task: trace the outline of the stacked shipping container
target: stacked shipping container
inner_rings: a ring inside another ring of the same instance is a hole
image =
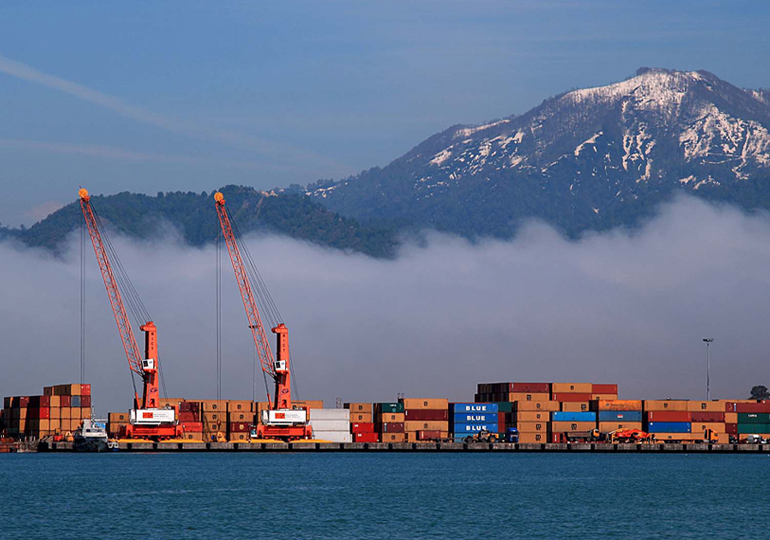
[[[449,438],[449,404],[447,399],[405,398],[401,400],[403,404],[405,421],[404,426],[405,442],[429,441]]]
[[[451,403],[449,411],[450,429],[456,441],[461,441],[476,434],[486,431],[490,433],[495,434],[501,439],[507,428],[504,420],[500,421],[499,407],[497,403]]]
[[[405,442],[405,421],[404,404],[401,402],[379,403],[374,404],[374,413],[375,429],[381,442],[398,443]]]
[[[378,442],[379,438],[375,428],[375,424],[373,421],[373,404],[369,403],[345,403],[344,408],[350,410],[350,430],[353,442]]]
[[[51,435],[61,434],[74,431],[79,427],[83,419],[91,417],[91,384],[66,384],[47,387],[43,388],[43,395],[35,396],[23,396],[5,397],[4,402],[3,418],[8,435],[14,438],[30,437],[39,439]]]
[[[314,408],[309,410],[309,422],[313,430],[313,437],[316,439],[343,443],[348,442],[352,442],[352,438],[350,422],[350,410],[346,409],[332,409]]]

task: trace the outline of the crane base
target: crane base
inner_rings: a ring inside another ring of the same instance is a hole
[[[286,442],[298,440],[312,439],[312,429],[309,425],[297,426],[283,426],[261,425],[256,426],[256,439],[275,439]]]
[[[153,441],[163,441],[171,439],[182,439],[184,435],[183,426],[175,425],[145,426],[133,425],[129,424],[121,427],[118,438],[121,439],[147,439]]]

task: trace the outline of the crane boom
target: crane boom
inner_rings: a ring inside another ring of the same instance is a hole
[[[223,234],[231,261],[261,365],[263,371],[275,380],[275,395],[273,400],[268,392],[268,401],[271,409],[292,409],[290,383],[290,364],[287,327],[282,323],[271,330],[277,336],[277,348],[275,361],[271,351],[249,279],[236,239],[235,233],[225,205],[225,200],[223,194],[219,192],[215,193],[216,208]]]
[[[86,189],[80,189],[79,193],[81,207],[89,234],[93,245],[97,260],[108,295],[130,370],[139,375],[143,381],[143,393],[141,401],[136,391],[134,396],[135,407],[139,409],[153,409],[159,406],[158,372],[156,363],[157,359],[157,329],[151,320],[139,328],[145,333],[145,357],[142,358],[139,347],[133,332],[121,295],[118,284],[109,259],[96,216],[90,202],[90,196]]]

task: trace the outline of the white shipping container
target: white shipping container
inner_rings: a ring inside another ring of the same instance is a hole
[[[350,432],[332,431],[313,431],[313,439],[319,440],[323,440],[333,442],[344,443],[348,443],[352,442],[352,435]]]
[[[331,431],[350,432],[350,422],[347,420],[315,420],[311,419],[309,423],[313,429],[313,431]]]
[[[323,409],[311,408],[309,412],[311,421],[316,420],[344,420],[349,422],[350,418],[350,411],[347,409]]]

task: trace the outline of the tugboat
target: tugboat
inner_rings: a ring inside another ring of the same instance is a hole
[[[92,419],[84,419],[79,428],[75,431],[73,439],[73,450],[81,452],[100,452],[113,451],[117,450],[117,443],[110,440],[107,434],[105,424],[96,421]]]

